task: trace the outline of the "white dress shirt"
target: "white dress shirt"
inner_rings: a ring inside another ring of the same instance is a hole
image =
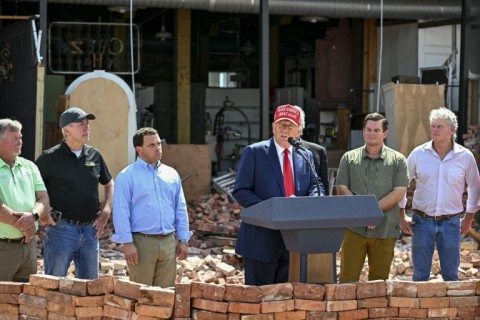
[[[433,147],[432,140],[417,147],[412,151],[407,160],[408,169],[410,178],[416,180],[416,189],[414,193],[412,206],[415,209],[422,211],[431,216],[460,213],[464,210],[462,202],[463,194],[467,185],[468,196],[466,206],[466,212],[474,213],[480,209],[479,201],[480,197],[480,186],[479,173],[475,159],[473,155],[469,150],[454,142],[453,148],[442,161]]]
[[[285,148],[282,147],[274,141],[275,145],[279,160],[282,172],[282,175],[284,170],[283,167],[284,152]],[[289,153],[288,155],[291,167],[292,173],[292,177],[295,177],[295,175],[293,167],[293,146],[288,147]]]

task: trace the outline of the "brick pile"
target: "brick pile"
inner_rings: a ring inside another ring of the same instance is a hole
[[[405,319],[426,318],[449,319],[475,319],[480,317],[480,281],[440,282],[376,281],[366,283],[334,284],[319,285],[315,284],[288,283],[260,286],[249,286],[238,284],[217,285],[197,282],[176,284],[175,288],[162,288],[148,286],[113,277],[108,277],[95,280],[86,280],[56,277],[44,275],[31,275],[29,283],[0,282],[0,319],[5,320],[29,319],[72,320],[128,319],[143,320],[166,319],[182,320],[186,319],[207,320],[287,320],[354,319]]]

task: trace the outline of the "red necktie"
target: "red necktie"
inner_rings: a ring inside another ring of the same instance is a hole
[[[286,197],[290,197],[291,195],[295,195],[295,191],[293,178],[292,167],[290,163],[289,156],[289,151],[288,149],[284,149],[283,154],[284,152],[283,167],[283,173],[284,181],[285,193]]]

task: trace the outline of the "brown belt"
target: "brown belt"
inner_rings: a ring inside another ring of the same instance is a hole
[[[430,218],[436,220],[447,220],[460,215],[464,213],[462,212],[454,214],[449,214],[433,216],[426,214],[426,213],[416,209],[413,209],[414,213],[418,215],[426,218]]]
[[[23,238],[9,239],[11,238],[0,238],[0,242],[8,243],[23,244],[24,244],[25,240],[24,236]]]
[[[132,234],[136,235],[140,235],[140,236],[153,238],[162,239],[167,237],[173,233],[163,234],[146,234],[139,232],[132,232]]]

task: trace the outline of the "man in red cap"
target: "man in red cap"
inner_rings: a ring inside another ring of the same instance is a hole
[[[296,154],[288,141],[288,137],[297,137],[301,129],[301,116],[300,111],[288,104],[277,107],[272,126],[273,138],[247,146],[244,150],[240,159],[233,194],[238,203],[246,208],[273,197],[308,196],[324,195],[324,187],[320,184],[321,190],[317,190],[314,179],[310,173],[309,165],[300,155]],[[280,231],[261,227],[242,222],[237,238],[236,252],[244,257],[245,273],[245,285],[261,285],[288,282],[289,253],[286,248]],[[312,152],[299,150],[301,152],[313,163]]]

